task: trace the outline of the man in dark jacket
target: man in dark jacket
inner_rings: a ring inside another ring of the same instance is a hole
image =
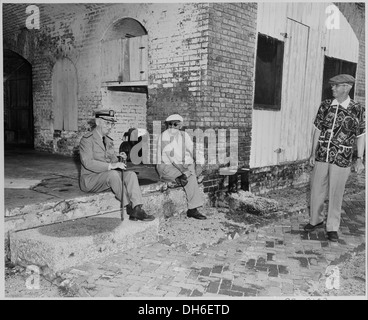
[[[81,167],[80,186],[81,190],[87,192],[99,192],[112,189],[117,199],[121,201],[124,196],[124,203],[133,209],[127,211],[130,216],[129,220],[153,221],[155,217],[147,214],[142,208],[143,200],[137,176],[134,171],[126,171],[126,164],[119,161],[113,147],[113,141],[108,135],[116,122],[115,115],[113,110],[96,111],[96,128],[92,131],[83,136],[80,142],[80,156],[82,165]],[[122,183],[121,174],[124,174],[124,194]]]

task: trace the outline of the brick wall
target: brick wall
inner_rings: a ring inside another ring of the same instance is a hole
[[[147,112],[147,127],[152,133],[152,121],[157,120],[163,121],[170,113],[180,113],[185,119],[186,128],[239,128],[241,164],[247,163],[249,157],[252,89],[254,39],[255,15],[254,5],[242,4],[223,5],[189,4],[153,5],[101,5],[87,6],[84,12],[77,6],[69,10],[66,6],[41,6],[41,29],[35,36],[41,48],[34,59],[35,83],[35,114],[36,148],[53,152],[71,154],[76,152],[81,134],[88,129],[92,111],[105,106],[101,96],[100,77],[100,62],[99,58],[100,42],[111,23],[122,17],[128,16],[141,22],[147,30],[149,38],[149,78]],[[53,132],[52,121],[53,116],[50,107],[52,103],[51,86],[52,67],[58,56],[67,56],[75,65],[78,71],[78,85],[79,89],[78,102],[78,132]],[[253,22],[244,24],[243,19],[252,19]],[[241,44],[244,39],[250,43]]]
[[[234,129],[238,129],[238,144],[239,166],[248,166],[250,153],[253,96],[255,45],[256,37],[257,3],[210,3],[209,14],[209,40],[207,81],[204,91],[202,109],[198,109],[193,120],[193,124],[203,127]],[[205,190],[211,192],[219,188],[219,178],[216,165],[208,170],[209,174],[204,184]]]
[[[356,76],[355,95],[355,100],[364,105],[365,105],[365,3],[350,3],[345,2],[341,3],[335,3],[335,4],[348,21],[355,33],[358,39],[359,43],[359,54],[357,72]]]
[[[25,10],[27,5],[5,4],[3,8],[4,28],[4,47],[20,54],[32,63],[33,72],[35,149],[71,155],[78,152],[79,139],[90,126],[93,110],[103,108],[101,85],[101,63],[100,59],[101,41],[112,23],[122,18],[129,17],[135,19],[142,24],[149,34],[149,91],[147,107],[147,128],[152,129],[152,120],[164,120],[169,113],[180,112],[188,121],[193,109],[200,108],[201,80],[207,64],[206,51],[208,15],[206,16],[208,4],[150,4],[143,3],[139,4],[40,4],[40,30],[24,30],[26,16]],[[76,67],[78,75],[78,132],[54,132],[53,125],[51,80],[53,66],[59,57],[68,57]],[[35,44],[34,50],[30,50],[31,44]],[[138,117],[135,122],[139,122]]]
[[[290,164],[268,167],[256,168],[251,170],[249,174],[249,188],[252,193],[257,194],[262,194],[267,192],[271,190],[275,190],[293,186],[296,187],[309,183],[310,179],[311,168],[307,161],[298,162],[290,163]]]
[[[200,3],[189,3],[174,5],[166,5],[166,9],[157,18],[157,27],[160,31],[160,36],[152,37],[150,43],[149,91],[147,107],[147,127],[149,132],[153,132],[153,121],[162,121],[161,129],[164,130],[163,122],[169,114],[179,113],[184,119],[184,129],[193,126],[193,117],[198,109],[202,109],[202,102],[203,88],[206,83],[206,76],[208,60],[208,25],[209,21],[208,4]],[[153,142],[157,137],[153,135]]]
[[[250,153],[255,58],[257,3],[173,3],[157,4],[141,3],[119,4],[39,4],[41,21],[39,30],[26,30],[25,25],[27,4],[12,4],[3,4],[3,30],[4,48],[17,52],[32,64],[33,74],[35,149],[70,155],[77,154],[80,137],[90,128],[94,110],[108,106],[101,85],[101,63],[100,59],[101,41],[113,23],[125,17],[136,19],[147,30],[149,51],[148,62],[149,77],[146,110],[142,101],[133,118],[121,119],[121,128],[116,128],[116,134],[120,135],[127,125],[141,125],[141,112],[146,112],[146,126],[153,142],[153,121],[163,121],[169,114],[180,113],[185,119],[185,128],[206,130],[210,128],[218,132],[221,128],[238,130],[239,166],[248,166]],[[76,67],[78,76],[78,132],[54,131],[53,124],[51,79],[53,66],[59,57],[68,57]],[[357,100],[363,102],[365,98],[364,13],[352,4],[337,4],[352,25],[360,41],[360,47],[356,91]],[[285,176],[286,168],[263,168],[251,173],[250,178],[253,190],[261,192],[267,187],[273,188],[284,184],[278,177],[292,177],[291,173]],[[217,164],[206,167],[205,192],[212,192],[218,189],[220,179]],[[302,181],[304,176],[303,164],[293,166],[295,180]],[[123,114],[126,110],[133,111],[128,102],[113,106]],[[266,170],[275,179],[262,184]],[[228,155],[230,146],[226,144]],[[285,183],[292,180],[286,178]]]
[[[109,136],[114,140],[114,147],[116,152],[118,152],[123,134],[131,128],[146,128],[146,111],[147,95],[144,93],[138,93],[115,91],[104,89],[102,92],[102,105],[108,109],[116,111],[116,119],[117,121]]]

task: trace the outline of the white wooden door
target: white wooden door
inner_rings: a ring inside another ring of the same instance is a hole
[[[297,160],[298,149],[302,148],[306,148],[306,140],[305,133],[302,129],[305,125],[306,118],[305,117],[307,105],[304,100],[309,98],[304,95],[308,49],[309,27],[303,24],[288,18],[287,21],[287,33],[285,42],[283,76],[282,93],[281,120],[280,141],[281,151],[279,159],[279,163]]]

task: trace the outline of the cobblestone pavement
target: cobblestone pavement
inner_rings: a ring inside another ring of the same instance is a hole
[[[112,255],[105,259],[89,263],[70,270],[69,276],[77,295],[87,297],[205,297],[267,297],[340,296],[339,287],[327,286],[329,279],[328,266],[337,265],[358,252],[365,252],[365,191],[345,196],[338,244],[327,241],[324,227],[308,234],[302,228],[308,221],[308,213],[304,211],[256,229],[231,240],[227,240],[190,254],[184,249],[171,247],[162,243],[158,243],[130,251]],[[365,296],[365,290],[359,294]]]

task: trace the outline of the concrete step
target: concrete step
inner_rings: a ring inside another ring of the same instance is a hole
[[[130,221],[126,214],[124,221],[121,221],[119,212],[99,216],[84,218],[73,221],[69,221],[22,231],[17,231],[10,233],[10,243],[11,261],[16,264],[25,265],[35,265],[43,268],[42,269],[48,268],[54,272],[58,272],[71,267],[79,265],[91,260],[101,258],[113,253],[120,252],[158,241],[157,240],[158,236],[159,218],[149,222],[135,221]]]
[[[111,191],[104,192],[95,194],[81,193],[78,186],[75,186],[75,194],[70,193],[69,197],[45,199],[43,198],[34,203],[26,204],[20,206],[6,207],[4,232],[6,233],[33,228],[50,224],[91,216],[112,212],[120,209],[120,202],[116,199]],[[153,184],[141,186],[144,204],[144,208],[148,213],[158,217],[162,217],[169,216],[176,212],[180,212],[186,210],[186,197],[182,188],[169,189],[166,183],[158,182]],[[17,191],[27,193],[36,191],[30,190]],[[12,189],[13,194],[18,190]],[[37,197],[44,194],[38,193]],[[206,198],[204,192],[202,197]]]
[[[74,266],[98,257],[115,252],[125,250],[156,241],[158,234],[159,220],[187,210],[186,194],[182,188],[168,188],[168,184],[161,182],[141,186],[143,197],[143,206],[146,212],[157,217],[153,222],[130,222],[127,215],[122,224],[120,218],[120,203],[111,191],[95,194],[78,193],[73,197],[72,191],[66,199],[55,198],[39,203],[35,203],[11,208],[6,212],[5,223],[5,254],[14,263],[29,265],[45,266],[56,272],[63,269]],[[203,199],[208,199],[202,190]],[[48,184],[45,188],[53,189]],[[56,185],[60,185],[61,181],[57,181]]]

